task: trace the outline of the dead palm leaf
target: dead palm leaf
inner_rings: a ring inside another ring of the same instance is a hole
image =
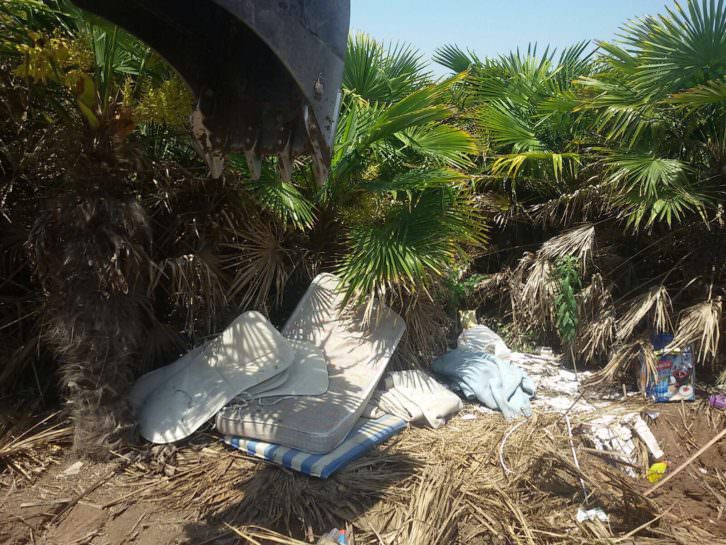
[[[720,324],[722,316],[722,301],[721,296],[701,302],[686,309],[681,314],[677,331],[671,346],[675,348],[683,348],[691,344],[697,344],[697,357],[699,362],[703,362],[709,359],[714,360],[717,355],[720,338]]]
[[[650,315],[649,325],[658,332],[664,332],[672,330],[672,322],[671,318],[672,306],[669,294],[664,286],[660,284],[652,287],[646,292],[623,304],[626,310],[617,323],[617,337],[624,341],[628,339],[642,323],[645,318]]]
[[[657,358],[653,350],[652,345],[648,340],[642,339],[637,341],[621,345],[613,354],[610,360],[604,368],[593,376],[587,383],[593,385],[599,384],[605,382],[613,382],[618,378],[623,376],[631,367],[635,363],[639,362],[644,364],[647,376],[656,376],[657,372],[656,366],[657,362]]]
[[[259,217],[252,217],[242,226],[238,227],[237,241],[225,244],[225,248],[231,253],[224,260],[224,268],[234,274],[229,289],[229,299],[239,299],[239,307],[244,308],[252,307],[261,310],[266,310],[266,305],[272,296],[275,305],[280,305],[286,283],[295,266],[291,251],[284,247],[285,235],[284,228],[271,221],[265,221]]]
[[[519,302],[522,306],[524,313],[533,323],[538,325],[543,329],[549,329],[554,322],[553,310],[555,306],[555,298],[557,294],[557,284],[552,275],[553,267],[549,260],[537,258],[534,262],[529,271],[521,291]]]
[[[573,256],[577,258],[583,272],[587,269],[595,249],[596,235],[595,225],[590,224],[586,224],[570,230],[562,234],[552,238],[545,242],[538,253],[539,257],[555,262],[559,258],[569,256]]]

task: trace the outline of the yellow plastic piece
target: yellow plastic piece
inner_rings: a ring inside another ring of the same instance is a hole
[[[657,462],[652,465],[649,469],[646,475],[647,479],[652,483],[656,483],[662,479],[666,472],[667,468],[667,462]]]

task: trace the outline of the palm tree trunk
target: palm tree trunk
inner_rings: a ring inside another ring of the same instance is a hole
[[[143,210],[137,203],[119,198],[97,196],[108,193],[96,190],[90,194],[73,193],[64,195],[42,211],[32,228],[28,245],[35,268],[35,273],[43,288],[47,319],[44,329],[44,338],[57,354],[61,367],[61,381],[75,425],[74,449],[80,456],[101,459],[108,456],[109,451],[132,439],[135,434],[133,415],[127,399],[143,334],[143,307],[146,296],[147,247],[149,239],[148,222]]]

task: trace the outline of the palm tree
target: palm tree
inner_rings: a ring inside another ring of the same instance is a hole
[[[360,302],[379,297],[405,312],[412,311],[415,301],[428,300],[470,246],[482,245],[484,224],[466,172],[473,164],[470,157],[477,152],[476,140],[456,125],[456,112],[449,104],[453,87],[461,80],[460,76],[434,83],[419,53],[405,45],[384,46],[362,33],[349,38],[341,107],[329,179],[323,187],[316,186],[308,163],[298,161],[290,184],[277,178],[272,168],[264,170],[260,182],[249,184],[261,206],[274,213],[288,230],[299,230],[305,241],[295,238],[296,244],[304,246],[308,270],[328,269],[338,272],[346,283],[348,300]],[[247,279],[272,275],[271,261],[284,267],[285,259],[258,259],[258,267],[246,274]],[[245,175],[243,158],[232,158],[231,164]],[[288,257],[293,248],[280,248]]]
[[[510,196],[512,206],[516,209],[521,201],[526,204],[554,197],[573,189],[578,185],[582,150],[583,123],[580,118],[570,115],[571,106],[575,99],[572,79],[589,74],[592,69],[592,52],[588,53],[588,43],[584,42],[568,48],[559,55],[547,48],[540,54],[536,45],[493,59],[482,60],[470,52],[465,52],[454,46],[447,46],[438,50],[435,59],[444,66],[452,70],[465,69],[469,74],[464,91],[466,97],[464,106],[483,140],[486,153],[493,160],[484,171],[487,188],[498,185]]]
[[[556,62],[553,53],[537,54],[534,48],[495,59],[481,59],[452,45],[438,51],[437,60],[451,69],[469,71],[460,104],[468,111],[491,159],[481,166],[484,190],[507,195],[515,224],[503,224],[504,237],[537,251],[521,257],[486,284],[494,297],[505,285],[510,308],[519,327],[532,329],[541,342],[551,342],[558,332],[566,345],[567,341],[556,326],[565,322],[577,328],[573,347],[582,361],[609,361],[608,376],[631,362],[640,350],[653,362],[648,336],[654,331],[676,330],[676,344],[696,343],[702,357],[715,358],[724,291],[723,230],[724,146],[726,135],[726,7],[723,1],[689,0],[659,15],[628,22],[621,30],[619,41],[599,43],[595,53],[587,54],[585,44],[566,49]],[[583,288],[572,297],[561,288],[576,278],[579,274]]]
[[[584,95],[579,109],[594,112],[602,147],[598,151],[607,172],[607,182],[615,191],[617,204],[625,209],[629,224],[636,228],[652,226],[657,221],[671,225],[693,214],[704,215],[721,197],[716,194],[724,188],[724,159],[726,128],[726,8],[723,2],[688,0],[684,6],[677,2],[663,14],[630,22],[623,29],[621,41],[616,43],[602,42],[597,74],[577,81]]]
[[[144,335],[150,236],[149,219],[135,197],[134,185],[140,183],[138,157],[126,139],[149,112],[162,117],[185,105],[184,85],[175,86],[170,74],[148,48],[116,28],[87,17],[65,2],[46,3],[12,0],[0,7],[4,29],[11,40],[5,43],[6,53],[15,56],[14,75],[28,81],[35,108],[45,111],[62,130],[55,135],[62,140],[56,153],[52,184],[37,180],[40,195],[47,203],[39,209],[29,232],[27,244],[35,275],[43,291],[42,329],[44,338],[61,362],[62,385],[68,399],[75,428],[74,448],[81,454],[99,458],[108,455],[108,449],[133,437],[133,418],[126,398]],[[168,104],[166,111],[153,101]]]

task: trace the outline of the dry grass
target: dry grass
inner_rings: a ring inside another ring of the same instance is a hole
[[[559,415],[537,415],[514,428],[501,418],[481,416],[474,420],[456,419],[440,430],[410,429],[324,482],[253,461],[220,445],[182,449],[174,461],[174,472],[152,472],[146,463],[127,468],[127,485],[119,497],[151,500],[167,507],[200,505],[207,523],[236,533],[244,543],[300,545],[306,537],[351,523],[355,545],[432,545],[442,543],[601,545],[630,542],[675,545],[680,542],[654,502],[642,496],[648,482],[635,481],[587,450],[577,429],[585,417],[573,417],[579,467],[573,462],[566,427]],[[577,523],[574,516],[581,505],[600,506],[611,516],[609,526],[598,522]]]
[[[36,476],[44,471],[52,464],[56,462],[61,452],[61,447],[69,444],[73,437],[73,431],[68,422],[59,418],[59,413],[54,413],[29,426],[28,418],[14,423],[6,422],[0,424],[0,477],[13,479],[18,476],[28,481],[32,481]]]
[[[245,456],[220,444],[213,436],[198,434],[182,448],[165,448],[146,458],[124,454],[123,474],[106,489],[115,494],[99,508],[120,509],[137,502],[150,502],[166,510],[198,509],[201,517],[193,525],[255,545],[301,545],[335,527],[346,529],[356,545],[518,544],[525,545],[611,545],[631,543],[641,545],[683,545],[687,536],[696,536],[701,543],[719,542],[705,527],[689,533],[689,522],[668,515],[642,493],[650,486],[644,479],[633,480],[603,458],[590,453],[582,427],[597,414],[572,416],[574,443],[579,464],[573,458],[566,424],[559,414],[537,414],[530,419],[513,424],[495,416],[478,416],[474,421],[456,418],[441,430],[409,429],[325,481],[305,477]],[[48,426],[49,420],[1,450],[16,459],[24,452],[37,452],[58,440],[64,429]],[[593,522],[576,523],[575,516],[579,507],[602,507],[611,516],[608,524]]]

